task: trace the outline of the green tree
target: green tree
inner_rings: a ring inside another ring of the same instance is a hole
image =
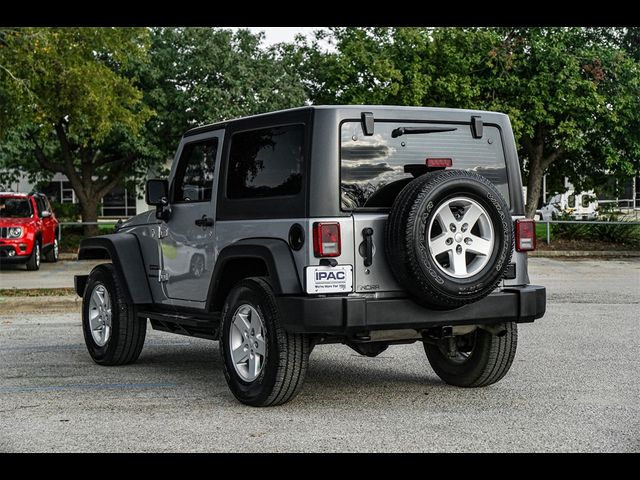
[[[527,184],[527,216],[534,216],[543,174],[551,168],[580,185],[592,184],[606,169],[626,176],[636,169],[640,151],[639,125],[640,69],[637,47],[638,29],[525,28],[335,28],[330,31],[335,51],[321,52],[317,43],[299,41],[299,54],[306,77],[306,87],[312,100],[319,103],[370,103],[488,109],[501,111],[510,115]]]
[[[243,30],[236,31],[207,28],[166,28],[146,29],[66,28],[62,29],[9,29],[0,31],[0,126],[1,130],[0,164],[10,169],[30,172],[35,179],[43,176],[42,172],[63,172],[68,176],[82,206],[82,217],[86,222],[95,220],[100,197],[125,178],[143,180],[149,166],[160,166],[173,156],[180,137],[186,130],[195,126],[236,117],[304,105],[306,93],[293,67],[292,48],[282,45],[266,49],[262,45],[263,35]]]
[[[158,113],[147,123],[144,134],[150,153],[165,161],[174,154],[179,138],[188,129],[200,125],[248,115],[305,105],[306,93],[297,73],[292,66],[292,49],[284,45],[266,49],[262,46],[263,36],[244,29],[233,31],[227,29],[195,28],[152,28],[148,63],[142,63],[136,71],[145,92],[145,102]]]
[[[148,35],[146,28],[7,28],[0,31],[0,159],[6,175],[8,170],[29,172],[34,179],[62,171],[68,178],[80,202],[83,221],[96,221],[100,199],[135,169],[141,144],[135,137],[153,112],[142,102],[142,94],[135,81],[122,73],[134,62],[139,62],[146,54]],[[97,227],[86,227],[86,234],[97,234]]]

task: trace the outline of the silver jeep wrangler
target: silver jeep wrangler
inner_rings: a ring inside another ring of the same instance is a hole
[[[301,390],[312,349],[318,344],[344,343],[363,356],[377,356],[391,345],[422,341],[429,364],[446,383],[466,388],[494,384],[508,372],[516,353],[517,324],[542,318],[546,304],[544,287],[529,285],[526,252],[535,248],[535,224],[524,216],[521,175],[512,130],[507,115],[484,111],[382,106],[312,106],[248,117],[192,129],[183,136],[168,180],[148,180],[145,201],[156,208],[119,224],[116,233],[83,240],[79,259],[111,259],[85,275],[75,277],[76,292],[83,297],[82,321],[86,345],[93,360],[102,366],[133,363],[142,351],[148,319],[154,329],[220,341],[225,377],[235,398],[248,405],[267,406],[286,403]]]

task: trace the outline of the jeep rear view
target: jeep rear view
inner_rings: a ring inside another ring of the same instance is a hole
[[[519,162],[508,116],[494,112],[416,107],[370,106],[314,106],[263,114],[195,128],[183,134],[169,177],[147,181],[146,201],[155,208],[123,222],[115,233],[83,240],[78,258],[111,260],[76,278],[76,292],[83,297],[83,330],[88,351],[96,364],[117,365],[135,362],[142,349],[148,322],[154,329],[219,341],[224,373],[231,392],[240,402],[257,407],[289,402],[302,388],[311,350],[323,344],[342,343],[364,356],[376,357],[391,345],[423,342],[427,362],[443,381],[459,387],[483,387],[497,382],[508,372],[516,352],[518,323],[532,322],[545,314],[545,288],[529,284],[526,252],[535,249],[535,224],[525,218]]]

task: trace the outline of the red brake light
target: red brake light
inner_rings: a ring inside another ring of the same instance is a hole
[[[453,163],[451,158],[428,158],[427,157],[426,162],[427,167],[432,168],[443,168],[452,167]]]
[[[519,252],[533,251],[536,247],[536,234],[535,221],[531,219],[519,219],[515,221],[516,249]]]
[[[334,222],[328,223],[315,222],[313,225],[313,244],[315,257],[335,257],[340,256],[341,252],[340,229],[339,223]]]

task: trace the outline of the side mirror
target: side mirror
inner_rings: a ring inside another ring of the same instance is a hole
[[[45,210],[44,209],[41,213],[41,217],[44,218],[50,218],[52,216],[52,212]]]
[[[167,180],[161,179],[151,179],[146,182],[145,200],[148,205],[153,206],[159,206],[166,202],[168,204],[168,184]]]
[[[163,220],[168,220],[170,213],[168,197],[169,195],[168,191],[169,189],[167,180],[161,179],[151,179],[146,182],[145,200],[148,205],[156,207],[156,218]]]

